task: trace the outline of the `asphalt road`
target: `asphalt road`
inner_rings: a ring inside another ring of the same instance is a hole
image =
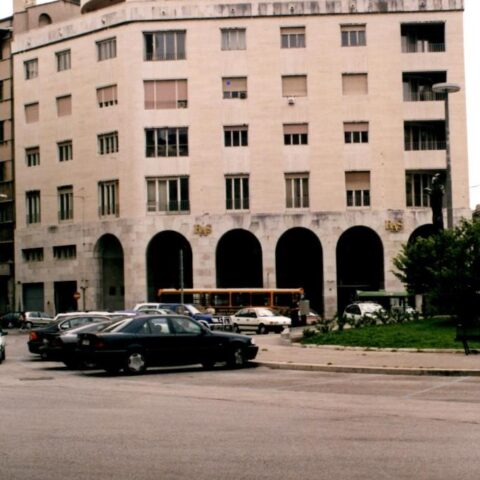
[[[224,370],[204,371],[198,367],[149,371],[144,377],[111,376],[99,371],[71,372],[52,362],[42,362],[27,352],[25,335],[10,334],[6,361],[0,367],[0,479],[5,480],[104,480],[149,480],[366,479],[452,479],[475,478],[480,470],[480,379],[469,377],[413,377],[272,370],[262,367],[233,371]]]

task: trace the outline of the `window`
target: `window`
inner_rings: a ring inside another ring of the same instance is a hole
[[[281,35],[281,48],[287,49],[288,48],[305,48],[305,27],[285,27],[280,29]]]
[[[32,79],[38,77],[38,59],[33,59],[24,62],[24,65],[25,79]]]
[[[118,131],[108,132],[110,133],[101,134],[97,136],[98,144],[98,152],[100,155],[104,155],[117,152],[119,151]]]
[[[231,78],[222,78],[223,99],[234,99],[236,98],[241,99],[247,99],[247,77],[239,77]]]
[[[0,226],[1,224],[12,223],[14,220],[14,214],[13,203],[4,203],[0,202]]]
[[[308,174],[289,174],[285,176],[286,184],[286,208],[309,208],[309,181]]]
[[[0,143],[2,143],[6,141],[5,134],[5,127],[6,121],[2,120],[0,120]]]
[[[370,206],[370,172],[346,172],[345,175],[347,207],[366,207]]]
[[[73,151],[72,140],[66,140],[68,141],[57,142],[58,159],[60,162],[72,160],[73,158]]]
[[[368,77],[366,73],[360,74],[342,74],[342,89],[343,95],[364,95],[368,94]]]
[[[366,25],[341,25],[341,43],[342,47],[366,46]]]
[[[39,118],[39,103],[37,102],[38,103],[34,103],[26,105],[25,104],[24,110],[25,108],[25,117],[26,123],[33,123],[38,122]]]
[[[66,96],[57,97],[56,101],[57,109],[57,115],[58,117],[71,115],[72,111],[72,99],[71,95],[64,95]]]
[[[434,84],[447,82],[447,71],[431,71],[429,72],[404,72],[402,76],[403,84],[403,101],[439,101],[445,99],[445,93],[437,92],[433,92],[432,88]]]
[[[416,122],[404,122],[404,131],[405,151],[436,150],[445,150],[446,146],[446,140],[445,121],[420,121]]]
[[[149,61],[182,60],[186,58],[186,31],[159,31],[158,32],[144,33],[144,60]]]
[[[176,212],[189,211],[189,181],[188,177],[175,177],[171,178],[147,178],[147,212]]]
[[[145,129],[146,143],[146,157],[163,157],[188,156],[188,127],[164,127],[162,128],[153,128]]]
[[[38,146],[35,147],[25,148],[25,158],[27,167],[29,167],[36,166],[40,164],[40,150]]]
[[[31,224],[40,223],[41,210],[40,201],[40,191],[36,190],[37,191],[30,191],[26,192],[26,220],[27,224]]]
[[[53,249],[53,255],[54,259],[62,260],[75,259],[76,257],[76,245],[64,245],[62,246],[54,246]]]
[[[22,253],[23,259],[26,262],[36,262],[43,261],[44,257],[44,253],[43,248],[30,248],[26,249],[22,249]]]
[[[244,126],[228,126],[224,127],[224,143],[225,147],[231,147],[248,146],[248,126],[242,125]]]
[[[445,41],[445,24],[438,22],[424,22],[420,23],[402,24],[401,27],[401,37],[402,53],[408,53],[431,52],[444,52],[446,48]]]
[[[248,176],[243,175],[241,176],[226,176],[226,210],[249,210],[249,180]]]
[[[119,188],[119,184],[118,180],[113,180],[109,181],[103,181],[98,183],[99,207],[99,216],[119,216],[118,192]]]
[[[73,218],[73,186],[63,186],[57,188],[58,202],[58,217],[59,221],[72,220]]]
[[[0,101],[3,101],[5,98],[5,87],[4,89],[5,82],[2,80],[0,80]]]
[[[117,56],[116,41],[116,37],[111,38],[107,39],[96,42],[97,50],[97,61],[103,61],[109,59],[115,58]]]
[[[187,80],[154,80],[152,81],[144,81],[144,89],[145,109],[166,109],[187,108],[188,104],[187,87]]]
[[[221,50],[246,50],[246,28],[232,28],[230,29],[221,29]]]
[[[431,188],[433,176],[440,172],[406,172],[406,199],[407,207],[430,207],[430,197],[428,193],[428,189]]]
[[[352,143],[368,143],[369,139],[369,131],[368,133],[369,126],[368,122],[354,122],[350,123],[344,123],[344,137],[345,143],[351,144]]]
[[[285,145],[304,145],[308,144],[308,124],[283,124],[284,142]]]
[[[282,76],[282,97],[298,97],[307,95],[307,75],[294,75],[292,76]]]
[[[65,51],[56,52],[56,58],[57,70],[58,72],[68,70],[72,69],[71,68],[71,51],[69,50],[63,50]]]
[[[117,105],[118,101],[117,94],[117,85],[111,85],[109,86],[97,88],[97,103],[100,108],[109,107],[115,105]]]

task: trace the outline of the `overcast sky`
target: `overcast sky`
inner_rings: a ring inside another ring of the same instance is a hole
[[[473,208],[475,205],[480,204],[480,131],[479,127],[480,123],[480,54],[475,52],[480,52],[480,0],[464,0],[465,11],[464,18],[465,44],[465,59],[466,81],[468,136],[468,146],[470,170],[470,204]],[[0,18],[6,17],[12,14],[12,0],[0,0]],[[51,0],[37,0],[37,3],[46,3]]]

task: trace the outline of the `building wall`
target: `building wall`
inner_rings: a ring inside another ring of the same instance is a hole
[[[127,308],[146,297],[146,249],[156,233],[169,230],[181,233],[192,245],[194,286],[215,287],[215,250],[223,234],[236,227],[251,231],[262,244],[264,286],[275,286],[275,245],[284,231],[300,225],[317,234],[323,249],[325,312],[331,315],[336,309],[336,245],[341,234],[352,226],[365,225],[376,231],[382,240],[385,258],[385,288],[401,288],[391,272],[391,259],[416,228],[430,222],[430,208],[406,208],[405,170],[445,169],[445,151],[404,151],[404,121],[444,119],[443,102],[404,102],[402,96],[402,71],[448,71],[448,80],[460,84],[463,89],[450,99],[454,218],[469,216],[461,2],[427,2],[422,12],[416,2],[388,2],[387,12],[368,13],[368,3],[356,1],[356,12],[350,13],[350,2],[317,2],[317,10],[310,4],[296,3],[293,15],[286,4],[233,4],[229,11],[211,1],[192,6],[151,2],[128,2],[16,36],[14,44],[17,193],[17,248],[18,278],[22,283],[45,282],[45,299],[53,305],[52,282],[88,279],[87,307],[96,308],[99,284],[96,251],[97,241],[106,233],[114,234],[122,244],[125,260],[125,301]],[[190,212],[178,215],[147,212],[146,177],[188,175],[190,182]],[[401,54],[400,24],[411,22],[445,22],[446,52]],[[189,126],[189,157],[147,158],[145,152],[145,127]],[[186,29],[187,60],[156,62],[143,61],[143,31]],[[144,110],[144,79],[188,79],[188,109]],[[225,210],[225,174],[250,174],[250,209],[240,213]],[[370,171],[371,207],[346,208],[345,171]],[[285,173],[309,172],[310,206],[306,210],[285,208]],[[98,218],[98,181],[119,179],[120,217]],[[290,105],[281,90],[281,75],[307,75],[308,94]],[[347,48],[340,46],[341,24],[366,24],[367,46]],[[247,50],[221,51],[220,28],[247,28]],[[74,185],[74,220],[63,222],[58,221],[57,186]],[[283,145],[283,123],[309,123],[308,145],[291,147]],[[248,98],[244,100],[223,100],[222,77],[247,76]],[[223,125],[249,125],[249,147],[231,148],[223,147]],[[352,145],[344,143],[343,122],[369,121],[369,143]],[[306,49],[280,49],[280,27],[306,27]],[[342,73],[368,73],[368,95],[342,95]],[[26,225],[25,191],[41,189],[41,224]],[[98,155],[97,134],[118,130],[120,151],[109,155]],[[118,105],[99,109],[96,102],[96,87],[118,84]],[[97,62],[95,42],[116,36],[117,58]],[[53,260],[52,246],[77,244],[76,260]],[[73,140],[73,161],[58,162],[56,143],[68,139]],[[64,95],[72,95],[72,115],[57,117],[55,98]],[[55,52],[71,49],[72,69],[56,72]],[[25,148],[39,145],[41,154],[40,166],[26,167]],[[25,104],[40,102],[40,122],[25,123]],[[44,261],[24,262],[22,249],[44,247]],[[25,81],[24,62],[38,58],[39,76]],[[404,226],[397,233],[386,229],[385,222],[401,218]],[[211,225],[211,234],[201,237],[195,226]]]

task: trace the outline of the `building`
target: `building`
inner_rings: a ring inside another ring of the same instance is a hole
[[[392,260],[404,242],[431,229],[428,189],[433,176],[446,170],[446,130],[443,96],[432,92],[432,84],[449,81],[463,88],[449,99],[454,218],[469,217],[463,53],[463,0],[320,0],[312,2],[260,2],[238,3],[120,0],[57,1],[43,6],[20,0],[15,2],[13,51],[17,219],[15,243],[16,279],[24,308],[57,311],[75,308],[117,309],[155,298],[158,287],[180,286],[180,256],[183,257],[184,287],[304,287],[313,307],[329,316],[351,299],[356,289],[401,289],[392,271]]]

